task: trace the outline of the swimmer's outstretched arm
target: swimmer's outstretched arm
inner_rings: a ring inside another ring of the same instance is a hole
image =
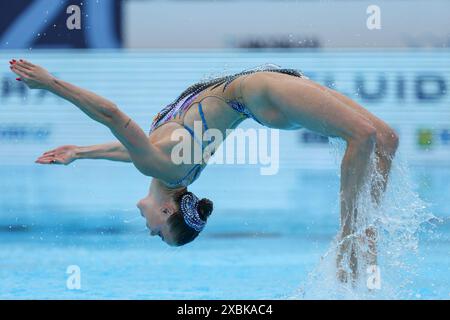
[[[167,168],[168,161],[160,150],[151,144],[149,138],[139,126],[128,116],[123,112],[112,102],[91,92],[54,77],[43,68],[24,60],[13,60],[11,63],[11,70],[19,76],[21,80],[31,89],[42,89],[47,90],[71,102],[92,119],[108,127],[128,151],[131,159],[136,168],[144,174],[150,176],[158,178]]]
[[[100,159],[123,162],[132,162],[128,150],[119,142],[111,142],[109,143],[87,146],[65,145],[52,150],[50,150],[42,154],[35,162],[41,164],[60,164],[67,165],[76,160],[85,159]]]
[[[120,142],[110,142],[112,143],[98,144],[100,145],[84,146],[77,148],[76,159],[101,159],[115,161],[126,162],[130,162],[132,161],[128,151]]]

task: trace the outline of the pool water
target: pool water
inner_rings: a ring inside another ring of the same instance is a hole
[[[170,248],[157,237],[150,237],[143,221],[133,204],[146,193],[148,181],[128,166],[116,165],[97,166],[90,164],[67,167],[20,166],[1,166],[0,173],[2,179],[0,201],[0,298],[5,299],[275,299],[334,298],[330,292],[316,288],[313,296],[299,292],[309,275],[320,263],[321,257],[328,249],[338,229],[338,212],[337,208],[338,180],[336,170],[284,169],[274,177],[260,177],[254,171],[241,168],[212,167],[205,171],[194,191],[214,199],[216,208],[202,235],[192,243],[182,248]],[[450,168],[424,169],[411,167],[412,179],[421,198],[428,202],[434,215],[442,220],[425,224],[418,234],[419,249],[404,262],[415,268],[415,273],[406,288],[397,290],[396,299],[450,299],[450,214],[447,201],[450,190]],[[79,266],[81,289],[69,289],[67,267]],[[240,186],[235,183],[236,176],[244,181]],[[214,184],[216,178],[224,184]]]

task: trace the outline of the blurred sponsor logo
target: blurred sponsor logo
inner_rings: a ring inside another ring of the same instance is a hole
[[[448,146],[450,145],[450,129],[439,129],[439,130],[427,128],[422,128],[417,130],[417,145],[424,149],[428,149],[437,145],[441,145]]]
[[[318,134],[314,132],[308,131],[303,131],[301,132],[300,133],[300,140],[302,143],[309,144],[327,144],[328,142],[328,137]]]
[[[440,136],[440,137],[442,144],[446,145],[450,145],[450,131],[449,129],[445,129],[441,131]]]
[[[12,102],[8,99],[15,99],[18,97],[23,98],[20,102],[21,105],[26,104],[36,104],[36,105],[48,103],[48,99],[52,99],[52,104],[56,103],[60,104],[62,100],[54,95],[45,90],[28,90],[26,86],[23,83],[15,81],[15,76],[11,73],[7,73],[9,74],[4,74],[0,80],[0,111],[13,105],[17,105],[17,101]]]
[[[26,140],[35,141],[40,141],[45,140],[49,137],[51,133],[51,129],[48,125],[38,126],[32,126],[24,124],[11,124],[9,125],[0,125],[0,141],[22,141]]]
[[[424,104],[437,103],[443,102],[449,97],[447,88],[448,86],[448,80],[443,73],[434,72],[422,73],[405,77],[401,75],[393,77],[388,72],[382,72],[375,74],[364,73],[358,72],[352,75],[350,87],[346,89],[340,87],[342,81],[339,80],[339,74],[330,72],[325,74],[319,74],[312,72],[306,72],[309,78],[355,98],[361,100],[365,103],[377,104],[381,104],[385,103],[391,99],[394,99],[400,103],[408,102]],[[50,99],[56,100],[51,94],[43,90],[39,90],[34,94],[29,93],[26,88],[22,83],[17,83],[12,75],[8,73],[3,75],[0,88],[1,98],[6,99],[17,96],[28,97],[34,96],[43,99],[37,103],[46,103],[43,100]],[[68,75],[63,70],[53,70],[61,73],[62,79]]]
[[[398,100],[406,100],[408,91],[414,94],[411,96],[421,103],[437,102],[441,100],[446,96],[447,90],[447,84],[445,76],[441,74],[432,73],[426,74],[418,74],[415,76],[408,79],[400,76],[394,79],[388,79],[389,74],[381,73],[377,77],[372,79],[363,74],[357,75],[355,79],[355,86],[356,92],[363,100],[373,102],[380,102],[391,94],[394,94]]]
[[[298,35],[288,34],[290,35],[264,36],[254,36],[236,40],[234,46],[240,48],[281,48],[285,49],[294,48],[319,48],[322,46],[320,42],[317,38],[308,36]]]
[[[419,129],[417,135],[418,135],[418,139],[417,141],[419,146],[423,148],[428,148],[432,146],[433,144],[433,131],[430,129]]]

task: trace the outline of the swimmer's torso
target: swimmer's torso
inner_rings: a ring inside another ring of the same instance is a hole
[[[184,101],[189,103],[182,108],[178,108],[175,113],[166,119],[153,123],[149,137],[152,144],[160,149],[170,161],[171,167],[166,170],[168,176],[160,178],[170,187],[186,186],[193,182],[198,177],[202,170],[206,165],[205,161],[193,163],[187,163],[175,164],[172,160],[171,156],[175,146],[188,139],[191,146],[191,155],[194,155],[194,151],[195,144],[212,153],[220,146],[215,144],[209,148],[210,142],[203,135],[207,129],[218,129],[221,133],[222,137],[226,138],[227,130],[236,128],[247,117],[229,106],[230,101],[238,103],[238,100],[233,100],[234,96],[234,86],[231,86],[224,91],[219,87],[212,89],[207,89],[194,96],[189,96],[179,102],[178,107],[182,106]]]
[[[212,148],[208,148],[210,141],[204,141],[202,134],[209,129],[216,129],[221,132],[221,136],[225,138],[230,129],[235,129],[245,118],[252,118],[264,126],[275,128],[289,129],[290,124],[282,115],[269,104],[265,103],[258,104],[257,110],[250,110],[243,104],[241,83],[244,78],[251,75],[246,75],[238,78],[230,83],[206,89],[196,94],[189,95],[174,105],[170,105],[162,110],[169,111],[162,117],[157,116],[152,124],[149,138],[153,145],[159,148],[168,160],[167,167],[159,178],[165,182],[169,187],[187,186],[197,179],[206,164],[207,160],[202,163],[187,163],[175,164],[171,157],[174,147],[182,141],[190,140],[192,156],[194,152],[194,145],[200,146],[207,149],[212,154],[220,145],[214,144]],[[263,72],[271,77],[278,77],[287,75]],[[201,126],[201,133],[197,135],[198,131],[193,132],[196,124],[198,130]],[[256,76],[252,81],[257,81]]]

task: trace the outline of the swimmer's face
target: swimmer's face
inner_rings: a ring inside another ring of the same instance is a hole
[[[167,223],[168,218],[175,212],[175,208],[169,203],[165,203],[161,204],[156,202],[154,198],[150,194],[148,196],[140,200],[137,204],[142,216],[146,219],[146,225],[149,230],[152,236],[159,236],[165,242],[170,245],[174,245],[174,241],[172,236],[169,230]]]

